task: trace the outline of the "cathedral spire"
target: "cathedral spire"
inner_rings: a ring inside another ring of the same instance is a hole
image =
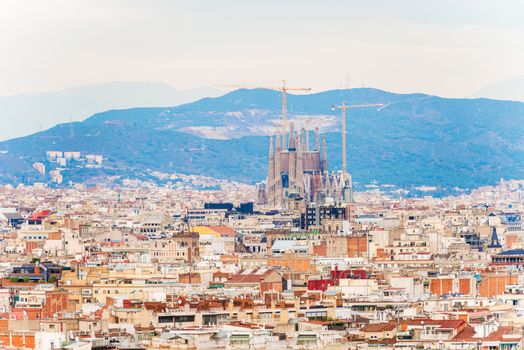
[[[270,135],[269,150],[269,159],[272,159],[274,155],[274,151],[273,138],[273,134]]]
[[[294,123],[290,122],[289,132],[288,149],[291,150],[295,149],[296,147],[296,136],[294,130]]]
[[[309,141],[309,132],[310,130],[306,128],[305,131],[305,146],[304,151],[309,152],[309,146],[310,148]]]
[[[282,189],[281,166],[281,136],[279,132],[277,132],[276,139],[276,148],[275,153],[273,159],[273,166],[274,178],[272,196],[270,200],[273,205],[280,206],[282,203]]]
[[[328,171],[327,152],[326,138],[324,135],[322,138],[322,165],[321,169],[323,173],[327,173]]]
[[[267,182],[268,180],[268,186],[271,186],[273,182],[274,176],[274,149],[273,140],[273,136],[272,134],[270,135],[269,150],[268,170],[268,177]]]
[[[303,144],[299,142],[299,146],[297,149],[297,156],[296,175],[295,179],[297,190],[297,191],[301,197],[304,195],[304,181],[303,160],[303,154],[302,152],[303,148]]]
[[[319,136],[319,129],[317,126],[315,129],[315,147],[314,151],[318,151],[320,150],[320,146],[319,141],[320,143]]]
[[[499,240],[497,233],[497,231],[495,227],[493,227],[491,239],[490,245],[489,243],[488,248],[501,248],[502,246],[502,245]]]

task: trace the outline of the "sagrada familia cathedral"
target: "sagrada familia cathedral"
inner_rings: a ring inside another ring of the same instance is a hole
[[[326,139],[322,137],[322,150],[320,146],[319,129],[315,129],[314,148],[310,149],[309,138],[310,132],[303,127],[299,133],[295,133],[293,122],[287,129],[286,118],[286,92],[290,90],[309,91],[309,88],[288,88],[283,80],[283,86],[277,89],[282,92],[282,120],[281,131],[270,137],[268,173],[265,185],[259,185],[258,200],[259,204],[266,204],[279,208],[295,210],[301,210],[313,203],[317,207],[329,202],[340,204],[353,202],[352,187],[352,179],[350,174],[347,170],[346,137],[346,110],[352,108],[362,108],[383,106],[383,104],[346,105],[345,101],[340,105],[332,106],[332,110],[338,109],[342,110],[342,171],[329,173],[328,165]]]
[[[277,207],[291,209],[299,209],[310,203],[321,204],[329,198],[333,201],[339,203],[352,201],[352,181],[349,172],[342,171],[330,173],[328,169],[326,138],[322,136],[322,150],[320,146],[319,129],[315,129],[314,147],[310,150],[309,139],[310,132],[302,128],[300,133],[296,133],[291,122],[289,133],[279,133],[270,137],[268,173],[263,196],[267,204]]]

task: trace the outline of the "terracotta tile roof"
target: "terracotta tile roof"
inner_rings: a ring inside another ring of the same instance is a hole
[[[139,240],[149,240],[149,237],[143,234],[132,234]]]
[[[508,341],[506,340],[520,341],[521,337],[518,331],[514,331],[512,327],[507,327],[501,326],[495,331],[491,332],[488,336],[483,338],[479,337],[474,337],[476,333],[473,327],[468,327],[465,329],[452,339],[452,341],[477,342],[478,341],[484,342],[491,341]],[[513,337],[508,337],[508,335],[516,335]]]
[[[217,271],[213,273],[213,277],[218,278],[226,277],[230,276],[230,273],[219,271]]]
[[[263,328],[258,325],[250,323],[245,323],[238,321],[234,321],[236,322],[232,322],[228,323],[228,325],[242,328],[253,329],[261,329]]]
[[[48,210],[42,210],[44,211],[37,212],[32,215],[29,220],[38,220],[46,217],[50,215],[50,211]]]
[[[520,339],[521,337],[520,335],[515,333],[520,333],[520,330],[516,332],[515,331],[514,332],[512,327],[504,327],[500,326],[498,330],[491,333],[483,340],[488,341],[501,341],[503,340],[503,336],[506,335],[515,334],[517,338],[510,338],[513,339]],[[505,341],[508,338],[504,338]]]
[[[390,331],[394,330],[397,326],[396,324],[392,323],[377,323],[373,324],[369,324],[365,326],[361,329],[361,331],[366,332],[379,332]]]
[[[416,319],[404,320],[400,322],[404,325],[410,326],[409,325],[415,326],[416,325],[439,325],[443,322],[439,320],[435,320],[427,318],[421,319],[423,318],[418,318],[420,319]]]
[[[443,322],[442,320],[439,328],[442,329],[457,329],[464,325],[465,325],[466,322],[463,320],[444,320]]]
[[[225,283],[254,283],[261,282],[275,270],[262,268],[258,268],[253,270],[248,269],[244,269],[235,274],[230,276]]]
[[[222,236],[225,236],[230,237],[235,236],[236,233],[235,232],[232,228],[225,226],[208,226],[209,228],[218,233]]]
[[[227,226],[219,225],[221,226],[196,226],[192,228],[192,231],[201,235],[213,235],[217,237],[233,237],[237,234],[236,233],[233,229]]]
[[[160,302],[144,302],[144,306],[146,309],[147,310],[151,310],[157,312],[161,312],[167,308],[167,307],[166,303]]]
[[[476,333],[473,327],[469,326],[462,331],[456,335],[453,339],[453,341],[459,341],[457,340],[463,341],[467,341],[472,340],[474,336]]]

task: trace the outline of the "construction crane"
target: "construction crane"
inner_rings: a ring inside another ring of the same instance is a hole
[[[274,90],[278,90],[282,92],[282,135],[286,134],[287,127],[286,123],[287,105],[286,94],[287,96],[287,91],[305,91],[303,92],[311,91],[311,88],[303,88],[297,87],[291,88],[286,86],[286,81],[282,79],[282,87],[276,89]],[[284,136],[283,143],[283,147],[285,150],[286,146],[286,139]]]
[[[301,87],[290,87],[286,86],[286,80],[282,80],[282,86],[278,87],[256,86],[227,85],[219,85],[221,86],[237,88],[252,88],[265,89],[276,90],[282,92],[282,116],[281,135],[284,135],[282,142],[282,148],[285,149],[286,147],[286,137],[284,136],[287,132],[287,91],[300,91],[307,92],[312,90],[308,86],[307,88]]]
[[[349,109],[359,108],[378,107],[384,106],[384,104],[372,104],[350,105],[346,105],[345,101],[343,101],[342,105],[336,105],[332,106],[332,110],[341,109],[342,111],[342,172],[344,175],[347,173],[346,142],[346,110]]]

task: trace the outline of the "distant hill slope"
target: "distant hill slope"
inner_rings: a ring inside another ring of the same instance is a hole
[[[54,92],[32,93],[7,96],[0,96],[0,123],[10,127],[0,128],[0,140],[27,135],[38,131],[47,129],[59,123],[82,120],[97,112],[114,109],[155,106],[170,106],[195,101],[206,96],[220,96],[222,92],[213,88],[205,88],[189,90],[178,90],[167,84],[158,82],[108,82],[110,83],[97,84],[72,88]]]
[[[524,76],[516,76],[516,77],[491,84],[483,88],[470,96],[470,97],[475,98],[481,98],[481,97],[494,99],[519,101],[524,102]]]
[[[307,124],[311,127],[318,125],[328,138],[328,160],[331,169],[340,169],[340,115],[329,107],[344,100],[350,104],[385,103],[385,107],[350,110],[348,118],[348,165],[357,183],[364,184],[376,180],[383,184],[393,184],[403,187],[430,186],[470,188],[494,183],[501,178],[524,178],[524,103],[483,99],[448,99],[420,94],[395,94],[375,89],[334,90],[308,95],[288,95],[289,117],[298,127]],[[70,169],[63,172],[65,179],[85,180],[92,176],[121,175],[147,177],[146,169],[206,175],[255,183],[265,178],[267,166],[268,133],[277,127],[280,117],[280,93],[267,90],[238,90],[217,98],[206,98],[196,102],[170,108],[137,108],[125,110],[112,110],[94,115],[83,122],[58,125],[41,133],[0,143],[0,150],[9,149],[9,156],[28,166],[34,161],[44,161],[46,150],[78,151],[102,154],[108,159],[104,169]],[[31,169],[16,174],[13,170],[9,178],[36,176]]]

